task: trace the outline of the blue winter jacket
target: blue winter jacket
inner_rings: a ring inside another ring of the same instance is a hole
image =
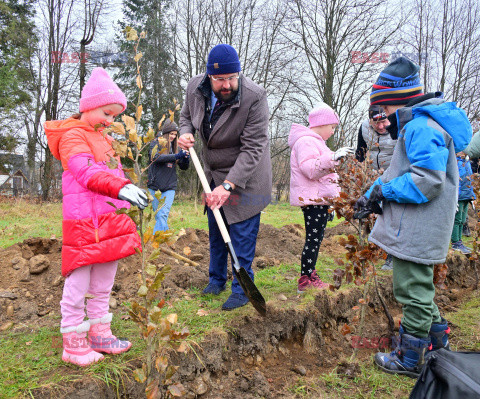
[[[399,135],[390,166],[372,186],[365,196],[369,197],[372,188],[378,184],[382,184],[382,192],[385,198],[383,202],[383,214],[378,217],[369,239],[390,254],[398,258],[422,264],[433,264],[445,262],[454,221],[458,195],[459,175],[456,159],[456,153],[463,150],[468,144],[472,136],[472,129],[465,112],[452,102],[448,103],[439,98],[432,98],[419,103],[412,107],[400,108],[397,113]]]
[[[457,160],[459,172],[459,194],[458,201],[467,201],[475,199],[475,197],[472,185],[471,178],[472,174],[473,174],[470,161],[462,158],[462,157],[457,156]]]

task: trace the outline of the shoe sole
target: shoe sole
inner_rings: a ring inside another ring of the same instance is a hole
[[[222,292],[226,290],[226,288],[225,288],[221,290],[217,293],[213,292],[206,292],[202,291],[202,294],[205,295],[211,295],[209,294],[217,296],[221,294]]]
[[[457,251],[465,255],[469,255],[473,253],[471,252],[465,252],[460,249],[454,248],[453,247],[454,251]]]
[[[420,373],[416,373],[408,371],[391,370],[384,367],[380,365],[374,361],[375,366],[381,370],[389,374],[396,375],[394,374],[404,375],[411,378],[416,379],[419,377]]]
[[[236,307],[230,308],[224,308],[222,305],[222,310],[227,311],[229,311],[234,310],[247,305],[250,302],[248,302],[244,304]]]

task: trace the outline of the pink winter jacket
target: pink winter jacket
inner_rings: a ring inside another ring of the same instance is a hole
[[[291,167],[290,190],[290,204],[294,206],[317,205],[324,205],[328,204],[320,198],[332,198],[339,195],[340,189],[336,182],[338,177],[336,173],[332,172],[336,162],[332,160],[332,156],[333,152],[328,148],[322,137],[307,127],[297,124],[292,124],[288,140],[291,151],[290,163]]]
[[[112,169],[106,164],[115,154],[111,144],[114,139],[76,119],[70,118],[63,121],[46,121],[45,128],[49,147],[55,157],[60,160],[65,171],[62,176],[63,206],[63,220],[62,273],[66,277],[76,268],[97,263],[104,263],[120,259],[135,253],[135,248],[141,249],[140,239],[133,221],[125,214],[116,214],[115,209],[108,202],[112,203],[118,208],[131,208],[129,203],[118,199],[119,190],[130,182],[125,176],[117,156],[118,168]]]

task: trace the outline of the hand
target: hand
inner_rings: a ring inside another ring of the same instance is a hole
[[[186,134],[182,134],[178,139],[178,144],[183,150],[187,150],[192,147],[193,147],[195,140],[193,134],[189,133],[184,133]]]
[[[231,193],[231,192],[228,191],[221,185],[215,188],[211,193],[207,194],[206,195],[206,200],[207,206],[208,206],[213,210],[218,209],[226,202],[229,197]]]
[[[365,195],[364,195],[358,199],[354,206],[355,213],[353,217],[356,219],[362,219],[373,213],[377,214],[381,214],[384,212],[380,206],[377,201],[372,201],[371,199],[367,199]]]
[[[118,195],[118,199],[127,201],[142,210],[148,205],[148,197],[144,191],[133,184],[127,184],[119,191]]]
[[[176,154],[175,155],[175,159],[179,160],[183,158],[188,158],[189,156],[189,152],[182,149],[183,150],[181,150]]]
[[[332,160],[337,161],[342,158],[348,155],[350,155],[354,153],[354,149],[351,147],[343,147],[339,149],[332,154]]]

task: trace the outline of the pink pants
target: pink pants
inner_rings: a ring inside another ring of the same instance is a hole
[[[109,310],[109,299],[118,265],[118,260],[106,263],[99,263],[81,267],[75,270],[66,278],[64,286],[62,299],[60,303],[62,316],[61,325],[62,328],[75,327],[79,325],[84,321],[85,315],[85,294],[89,294],[94,297],[87,300],[87,315],[89,319],[96,319],[105,316]]]

